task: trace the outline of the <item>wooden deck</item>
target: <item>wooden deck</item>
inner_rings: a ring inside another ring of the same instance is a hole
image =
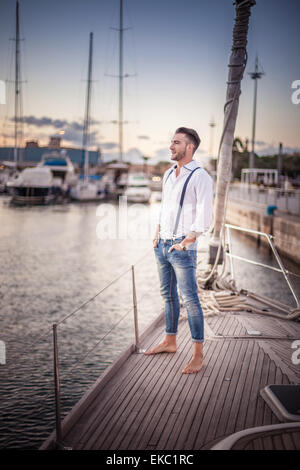
[[[300,450],[300,432],[296,430],[292,426],[288,427],[288,424],[285,429],[279,428],[277,430],[275,425],[273,430],[264,430],[261,437],[261,433],[253,431],[253,433],[240,438],[226,449],[233,450]],[[233,438],[237,437],[234,434]],[[224,448],[224,441],[223,446]]]
[[[192,450],[209,449],[224,437],[247,428],[279,423],[278,419],[260,396],[260,390],[270,384],[281,384],[300,383],[300,366],[292,363],[291,356],[294,351],[291,347],[293,341],[300,338],[300,323],[286,321],[247,312],[229,313],[205,317],[204,368],[196,375],[181,375],[181,370],[191,357],[192,345],[187,320],[183,315],[179,323],[178,350],[176,354],[165,354],[150,356],[134,353],[131,348],[94,386],[76,406],[64,422],[64,443],[74,449],[133,450]],[[284,442],[285,448],[300,449],[300,431],[294,431],[291,437],[284,441],[279,438],[256,439],[248,448],[264,448],[271,449],[282,448]],[[164,326],[161,320],[142,341],[142,347],[146,349],[156,344],[164,335]],[[254,338],[248,334],[248,330],[258,330],[263,334]],[[51,448],[55,434],[41,448]]]

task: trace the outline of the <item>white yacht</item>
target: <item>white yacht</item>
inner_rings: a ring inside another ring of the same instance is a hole
[[[11,202],[18,204],[47,204],[54,201],[60,197],[67,194],[71,186],[75,184],[77,180],[75,173],[74,167],[69,157],[63,152],[60,154],[56,152],[43,154],[41,162],[36,167],[30,168],[26,168],[16,177],[8,181],[6,185],[8,191],[12,196]]]
[[[146,203],[150,201],[151,196],[151,192],[149,180],[148,176],[144,173],[128,173],[127,187],[124,194],[129,202],[139,202]]]
[[[0,165],[0,193],[3,193],[7,192],[7,184],[9,180],[12,180],[16,178],[19,174],[16,163],[11,161],[2,161]]]
[[[91,201],[103,199],[105,196],[104,186],[101,179],[95,177],[99,175],[89,175],[88,178],[79,179],[76,185],[70,188],[70,195],[72,199],[80,201]]]
[[[60,153],[56,151],[51,152],[43,154],[41,161],[36,167],[45,167],[50,169],[53,177],[52,185],[54,189],[65,193],[73,186],[76,184],[77,180],[77,175],[76,177],[74,166],[70,158],[64,149]]]
[[[54,200],[55,196],[53,189],[53,177],[50,168],[44,167],[36,167],[32,168],[25,168],[17,177],[10,180],[6,184],[8,192],[12,195],[11,202],[18,204],[46,204]]]

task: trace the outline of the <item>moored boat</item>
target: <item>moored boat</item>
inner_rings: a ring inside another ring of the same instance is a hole
[[[40,163],[36,167],[23,169],[18,176],[8,181],[6,185],[8,191],[12,196],[11,203],[18,204],[46,204],[57,201],[62,198],[67,197],[70,187],[76,182],[77,178],[75,174],[74,167],[69,157],[64,153],[59,154],[55,152],[44,154]]]
[[[150,201],[151,195],[151,191],[149,181],[149,179],[147,175],[143,173],[129,173],[128,177],[127,186],[126,190],[125,190],[124,194],[129,202],[137,202],[146,203]]]
[[[70,188],[76,184],[77,180],[77,175],[76,177],[74,166],[70,158],[64,149],[59,153],[55,151],[48,153],[43,154],[41,161],[36,167],[45,167],[50,169],[53,177],[53,181],[52,184],[54,188],[63,192],[67,192]]]
[[[45,167],[36,167],[32,168],[25,168],[17,177],[7,182],[7,188],[10,194],[12,195],[11,202],[17,204],[46,204],[55,199],[55,193],[53,183],[53,176],[50,169]]]

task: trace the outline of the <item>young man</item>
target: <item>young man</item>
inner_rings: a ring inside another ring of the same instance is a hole
[[[198,295],[196,277],[197,251],[197,237],[209,229],[212,221],[213,205],[213,182],[208,173],[193,160],[193,156],[200,143],[200,138],[195,130],[183,127],[176,130],[170,146],[172,154],[171,159],[176,162],[171,169],[167,170],[164,175],[162,200],[159,221],[153,243],[157,262],[160,281],[160,291],[165,303],[165,313],[166,333],[163,342],[153,349],[146,351],[148,355],[166,352],[175,353],[177,349],[176,338],[180,308],[177,287],[179,287],[183,302],[188,314],[188,320],[193,343],[193,357],[181,372],[186,373],[196,373],[201,369],[203,362],[204,323],[203,314]]]

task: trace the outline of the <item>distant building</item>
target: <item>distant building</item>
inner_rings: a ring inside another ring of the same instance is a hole
[[[38,141],[26,141],[25,149],[26,148],[38,148],[39,146]]]
[[[55,136],[51,136],[50,139],[48,146],[51,149],[60,149],[61,147],[61,137]]]
[[[43,154],[48,153],[55,149],[48,147],[39,147],[37,143],[37,145],[27,145],[23,150],[23,166],[33,166],[40,162]],[[58,151],[65,150],[68,155],[75,166],[81,166],[83,157],[83,153],[82,149],[71,148],[61,147]],[[0,161],[14,161],[14,147],[0,147]],[[101,152],[99,148],[98,150],[94,151],[89,151],[89,162],[91,166],[101,165]]]

